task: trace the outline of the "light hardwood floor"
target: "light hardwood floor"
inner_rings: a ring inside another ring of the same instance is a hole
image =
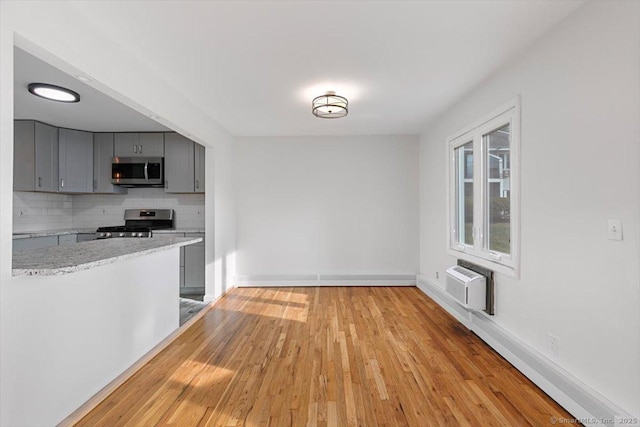
[[[498,425],[503,426],[548,425],[551,417],[573,418],[507,362],[415,287],[326,287],[322,288],[236,288],[224,297],[201,319],[79,422],[77,426],[143,426],[166,425],[195,426],[363,426]]]

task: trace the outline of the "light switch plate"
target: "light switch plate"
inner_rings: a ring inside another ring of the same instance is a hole
[[[623,240],[622,229],[622,223],[621,219],[617,218],[609,218],[608,221],[608,238],[611,240]]]

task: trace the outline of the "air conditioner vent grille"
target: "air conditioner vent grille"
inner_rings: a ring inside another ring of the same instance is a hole
[[[446,292],[454,298],[459,303],[466,308],[474,310],[482,310],[486,309],[486,294],[487,282],[486,277],[466,268],[459,266],[454,266],[447,269],[446,286]]]

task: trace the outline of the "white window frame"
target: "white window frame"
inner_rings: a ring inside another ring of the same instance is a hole
[[[447,139],[448,173],[448,207],[447,248],[449,254],[508,275],[515,278],[519,278],[520,256],[520,95],[511,100],[476,122],[451,136]],[[488,219],[485,215],[487,188],[485,181],[487,170],[485,159],[487,153],[483,136],[507,124],[510,126],[510,254],[498,253],[484,247],[484,236],[488,227]],[[474,156],[473,167],[473,245],[457,243],[457,238],[456,181],[456,168],[455,149],[473,141],[473,152]]]

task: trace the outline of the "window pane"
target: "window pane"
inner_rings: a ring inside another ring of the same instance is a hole
[[[482,136],[487,155],[486,160],[486,176],[485,189],[487,197],[485,209],[486,226],[485,247],[490,250],[507,254],[511,253],[510,239],[510,132],[510,124]]]
[[[473,245],[473,234],[472,230],[473,226],[473,143],[470,142],[455,149],[456,179],[456,219],[457,243],[468,245]]]

